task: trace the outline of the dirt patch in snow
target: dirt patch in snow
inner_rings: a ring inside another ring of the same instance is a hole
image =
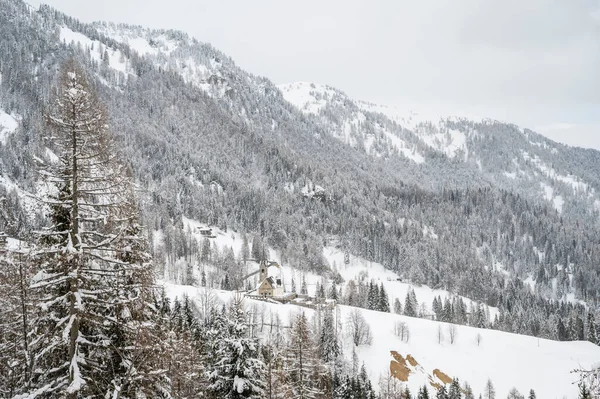
[[[453,380],[449,376],[438,369],[436,369],[433,371],[433,375],[439,379],[439,380],[445,384],[451,384]]]
[[[394,360],[390,361],[390,372],[392,376],[403,382],[407,382],[411,371],[406,365],[406,361],[402,355],[395,351],[391,351],[391,355]]]
[[[413,355],[408,354],[406,358],[406,360],[410,363],[412,367],[417,367],[418,365],[418,363],[415,358],[411,356]]]

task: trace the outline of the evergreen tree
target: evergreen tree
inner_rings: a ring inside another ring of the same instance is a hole
[[[388,296],[383,285],[383,283],[382,282],[379,288],[379,303],[378,310],[384,312],[390,312],[390,309]]]
[[[418,316],[417,315],[417,311],[416,306],[413,295],[413,292],[410,288],[406,296],[404,308],[404,315],[414,317]]]
[[[594,316],[591,312],[588,312],[587,321],[587,332],[588,330],[587,340],[597,345],[598,345],[599,342],[598,342],[596,326]]]
[[[556,336],[557,340],[561,341],[565,341],[568,340],[568,336],[567,331],[563,323],[562,319],[559,318],[557,324],[556,332]]]
[[[319,349],[321,357],[325,362],[331,362],[337,358],[340,355],[341,351],[334,324],[333,312],[330,310],[326,310],[323,318],[323,322],[319,339]]]
[[[301,284],[300,294],[305,295],[309,294],[308,293],[307,286],[306,282],[305,277],[306,276],[302,275],[302,279]]]
[[[429,399],[429,392],[426,384],[419,390],[418,394],[417,399]]]
[[[593,399],[593,398],[590,391],[584,381],[579,384],[579,399]]]
[[[253,237],[251,251],[251,255],[254,260],[258,262],[259,262],[263,260],[263,244],[261,238],[259,234],[255,234]]]
[[[461,399],[462,394],[459,382],[457,378],[454,378],[450,386],[448,393],[448,399]]]
[[[204,238],[202,242],[200,261],[205,264],[209,262],[211,259],[211,246],[210,241],[208,238]]]
[[[259,358],[259,346],[258,339],[250,337],[248,333],[247,315],[243,308],[243,297],[236,297],[229,308],[228,315],[225,319],[221,319],[223,324],[217,336],[213,337],[214,341],[212,349],[214,353],[213,362],[209,367],[208,374],[210,383],[208,389],[212,397],[228,399],[241,398],[262,398],[265,390],[265,370],[263,362]]]
[[[531,389],[528,396],[528,399],[536,399],[536,394],[534,390],[532,389]]]
[[[143,395],[153,397],[167,389],[167,382],[161,370],[162,359],[152,355],[160,339],[154,321],[158,316],[152,305],[154,279],[150,257],[146,251],[147,241],[141,229],[129,171],[119,160],[119,155],[108,129],[106,111],[87,81],[83,70],[72,59],[64,64],[54,102],[46,118],[49,131],[45,138],[60,153],[59,162],[48,166],[41,174],[57,186],[58,198],[51,200],[53,225],[39,235],[41,248],[37,253],[40,271],[33,279],[32,287],[43,298],[32,335],[32,352],[36,353],[29,388],[38,395],[70,398],[111,396],[118,393],[123,396]]]
[[[250,251],[249,246],[248,239],[246,234],[243,234],[242,239],[241,256],[243,261],[246,262],[250,257]]]
[[[329,299],[331,299],[337,301],[338,301],[339,297],[338,296],[337,286],[335,281],[334,279],[330,288],[329,295]]]
[[[398,314],[402,314],[403,313],[402,304],[399,298],[395,298],[394,303],[394,313]]]
[[[438,390],[436,394],[436,399],[449,399],[445,385],[442,385]]]

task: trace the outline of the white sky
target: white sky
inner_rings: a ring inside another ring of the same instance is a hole
[[[600,149],[600,0],[506,0],[502,1],[462,0],[414,1],[396,0],[168,0],[28,0],[34,7],[43,2],[83,21],[103,20],[182,30],[205,42],[209,42],[232,58],[243,68],[253,73],[265,76],[277,83],[305,81],[327,84],[343,90],[353,98],[447,115],[491,117],[531,128],[556,140],[569,144]]]

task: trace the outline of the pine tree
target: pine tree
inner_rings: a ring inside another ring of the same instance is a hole
[[[590,391],[585,383],[586,382],[583,382],[579,384],[579,399],[593,399],[593,398]]]
[[[243,234],[242,240],[241,255],[243,261],[245,262],[249,259],[250,255],[250,251],[249,246],[248,239],[246,234]]]
[[[330,288],[329,295],[329,299],[331,299],[337,301],[338,301],[339,297],[338,296],[337,286],[335,281],[334,279]]]
[[[300,294],[305,295],[309,294],[308,293],[307,286],[306,282],[305,277],[306,276],[302,275],[302,279],[301,284]]]
[[[556,336],[557,340],[561,341],[565,341],[568,340],[568,336],[567,331],[563,323],[562,319],[559,318],[557,324],[556,332]]]
[[[588,331],[587,340],[597,345],[598,345],[599,342],[598,342],[596,326],[594,316],[591,312],[589,312],[587,318],[587,329]]]
[[[390,312],[390,308],[389,303],[388,296],[383,285],[383,283],[382,282],[379,288],[379,303],[378,310],[384,312]]]
[[[394,313],[398,314],[402,314],[403,313],[402,304],[399,298],[395,298],[394,303]]]
[[[419,390],[418,394],[417,399],[429,399],[429,392],[426,384]]]
[[[448,393],[448,399],[461,399],[461,395],[462,396],[459,382],[457,378],[454,378],[450,386]]]
[[[321,333],[319,339],[319,349],[322,359],[326,362],[331,362],[337,358],[340,355],[341,351],[334,324],[333,312],[329,310],[325,312],[321,329]]]
[[[413,298],[413,292],[410,288],[406,296],[404,308],[404,315],[414,317],[418,316],[417,315],[417,311],[415,302]]]
[[[211,259],[211,244],[209,239],[208,238],[204,238],[202,245],[200,259],[201,262],[205,264],[209,262]]]
[[[251,251],[251,255],[253,259],[257,262],[264,260],[262,255],[263,253],[263,244],[261,238],[259,234],[255,234],[253,237]]]
[[[366,308],[372,310],[378,310],[379,308],[379,290],[377,286],[375,285],[373,281],[371,281],[368,286],[367,299]]]
[[[227,317],[220,320],[221,325],[217,336],[213,336],[212,348],[214,356],[208,370],[209,382],[208,390],[214,398],[232,399],[243,398],[262,398],[265,390],[265,368],[263,363],[259,358],[259,346],[258,339],[250,337],[248,333],[247,315],[243,307],[243,297],[236,297],[229,308]]]
[[[436,399],[449,399],[445,385],[442,385],[438,390],[437,394],[436,395]]]
[[[45,201],[51,205],[53,225],[39,235],[40,249],[36,255],[40,271],[32,280],[32,288],[43,298],[32,335],[32,350],[35,354],[30,389],[45,395],[70,398],[111,396],[118,392],[123,396],[140,395],[157,396],[166,389],[166,380],[160,370],[162,360],[152,354],[159,342],[153,321],[157,316],[151,305],[154,281],[150,258],[146,251],[147,242],[138,221],[138,212],[128,169],[118,159],[119,155],[108,129],[106,112],[77,64],[71,59],[63,67],[55,99],[46,118],[50,133],[46,135],[48,145],[60,152],[60,162],[40,171],[47,181],[56,185],[58,196]]]
[[[536,399],[536,394],[534,390],[532,389],[531,389],[528,396],[528,399]]]

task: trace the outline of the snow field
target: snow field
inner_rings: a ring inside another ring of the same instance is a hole
[[[392,350],[403,356],[412,355],[419,364],[415,367],[408,366],[412,370],[407,383],[414,394],[422,384],[439,381],[433,374],[433,370],[438,369],[449,376],[469,383],[477,396],[482,391],[489,377],[495,386],[498,398],[504,398],[514,386],[524,395],[534,388],[539,398],[569,398],[577,396],[576,376],[570,372],[578,368],[590,366],[600,359],[600,348],[588,342],[561,342],[473,327],[454,325],[455,343],[450,343],[450,324],[388,313],[359,309],[371,328],[373,339],[371,345],[355,348],[360,362],[364,362],[373,385],[378,386],[380,377],[385,376],[389,370]],[[451,298],[453,294],[443,290],[435,290],[425,286],[415,286],[406,282],[397,281],[397,275],[380,264],[350,255],[348,264],[344,264],[344,252],[332,246],[324,247],[323,255],[333,269],[338,271],[346,281],[363,276],[369,282],[372,278],[377,284],[382,283],[390,297],[390,306],[397,297],[403,302],[409,289],[414,289],[419,304],[423,303],[430,313],[433,297]],[[283,326],[288,326],[290,318],[299,311],[305,312],[310,319],[316,311],[289,304],[278,304],[247,299],[245,304],[266,313],[268,321],[271,314],[278,314]],[[309,294],[314,294],[317,283],[323,283],[327,281],[321,276],[294,268],[284,264],[282,272],[286,289],[290,291],[292,276],[299,292],[303,276],[306,281]],[[232,231],[224,232],[213,227],[214,238],[209,240],[221,250],[230,246],[238,257],[242,247],[242,235]],[[183,286],[164,282],[167,293],[170,297],[182,297],[185,293],[198,304],[205,289],[189,286]],[[344,331],[349,314],[357,308],[339,305],[337,309],[342,331],[342,343],[345,358],[350,361],[353,344]],[[404,342],[393,333],[396,322],[405,322],[410,332],[408,342]],[[228,303],[235,293],[231,291],[211,290],[222,303]],[[184,226],[189,227],[194,231],[207,225],[184,217]],[[269,249],[270,259],[279,260],[276,251]],[[495,308],[489,308],[491,319],[499,311]],[[467,298],[463,298],[468,306],[474,302]],[[198,243],[204,238],[198,234]],[[440,331],[443,338],[438,344]]]
[[[524,395],[534,388],[539,398],[550,398],[577,397],[577,386],[573,384],[578,377],[570,372],[579,367],[589,367],[600,359],[600,348],[588,342],[559,342],[497,331],[464,326],[454,326],[456,332],[454,345],[450,343],[450,324],[363,309],[359,309],[372,330],[372,344],[357,347],[356,352],[360,363],[364,363],[373,385],[377,387],[381,377],[386,375],[392,358],[390,351],[396,351],[403,356],[412,355],[419,365],[411,368],[407,384],[414,394],[424,384],[439,380],[433,376],[433,370],[438,369],[449,376],[470,384],[476,395],[482,392],[489,377],[493,382],[498,398],[504,398],[514,386]],[[283,326],[289,326],[289,319],[299,311],[305,312],[309,318],[314,317],[315,311],[288,304],[284,305],[246,299],[246,306],[259,308],[267,314],[266,319],[270,320],[269,313],[278,314]],[[171,298],[187,296],[198,304],[204,288],[163,283],[167,293]],[[340,314],[342,343],[345,359],[350,360],[353,344],[344,330],[349,315],[356,307],[338,306]],[[405,322],[411,335],[407,343],[394,334],[394,325],[398,322]],[[231,291],[213,290],[214,295],[223,303],[229,302],[235,293]],[[438,344],[438,330],[442,333],[442,343]]]

